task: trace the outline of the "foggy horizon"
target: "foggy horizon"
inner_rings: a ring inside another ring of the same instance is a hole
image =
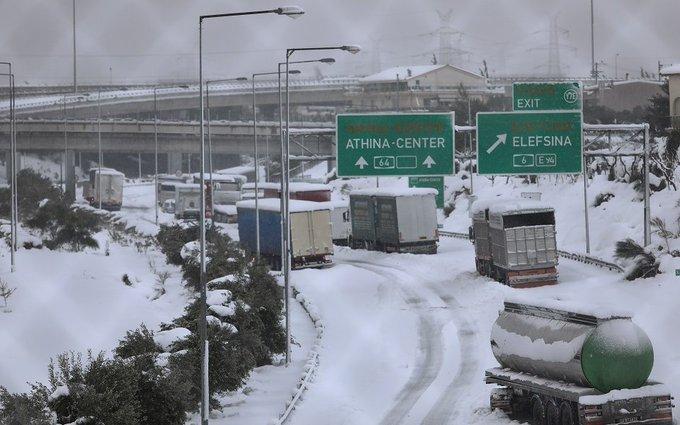
[[[277,7],[290,3],[304,8],[307,14],[296,20],[275,16],[260,16],[209,21],[204,28],[205,78],[249,77],[253,72],[274,71],[276,62],[284,60],[286,47],[353,44],[362,45],[362,52],[356,56],[338,52],[331,55],[338,61],[335,65],[306,66],[300,78],[309,78],[320,72],[324,75],[367,75],[387,67],[431,64],[440,51],[438,30],[442,27],[438,13],[451,12],[449,31],[453,30],[451,64],[478,73],[485,59],[490,75],[545,75],[547,71],[551,20],[556,19],[558,37],[552,48],[559,44],[559,65],[563,76],[584,77],[590,75],[590,3],[586,0],[577,2],[524,0],[510,4],[484,0],[472,3],[431,1],[421,3],[380,0],[368,4],[355,0],[335,4],[304,0],[281,3],[262,1],[224,3],[204,0],[186,4],[178,0],[168,0],[163,2],[123,0],[114,3],[95,0],[88,2],[76,1],[77,47],[77,71],[79,84],[130,83],[164,81],[195,81],[198,73],[198,16],[202,14]],[[657,60],[668,66],[680,57],[670,41],[680,37],[680,28],[671,21],[680,11],[680,3],[669,0],[646,1],[644,8],[634,0],[595,0],[595,57],[605,78],[639,77],[641,67],[650,75],[657,73]],[[0,56],[15,63],[17,85],[72,84],[72,4],[70,0],[12,2],[3,0],[5,13],[0,17]],[[315,58],[314,54],[297,53],[295,58]]]

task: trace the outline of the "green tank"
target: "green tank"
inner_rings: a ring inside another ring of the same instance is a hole
[[[645,332],[625,315],[583,313],[558,309],[553,306],[538,306],[506,301],[505,307],[494,324],[491,333],[491,343],[493,354],[503,367],[555,380],[560,380],[594,388],[604,393],[617,389],[635,389],[644,385],[652,370],[654,357],[652,344]]]

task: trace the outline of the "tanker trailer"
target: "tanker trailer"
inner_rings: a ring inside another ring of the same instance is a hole
[[[531,425],[558,425],[659,424],[672,425],[672,397],[664,385],[647,380],[652,370],[654,357],[652,344],[644,331],[631,321],[630,314],[611,312],[597,313],[547,301],[539,306],[507,301],[491,330],[491,346],[493,354],[502,367],[486,370],[486,383],[499,385],[491,392],[491,407],[519,418],[529,418]]]

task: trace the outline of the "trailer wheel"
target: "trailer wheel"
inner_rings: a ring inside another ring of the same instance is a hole
[[[540,397],[534,394],[531,401],[531,419],[532,417],[531,425],[546,425],[545,416],[545,408],[543,403]]]
[[[560,425],[576,425],[576,421],[574,419],[574,410],[572,407],[571,403],[565,401],[561,403],[560,410],[560,416],[561,420]]]
[[[551,400],[547,402],[546,411],[546,425],[560,425],[561,418],[560,414],[560,410],[558,406],[555,401]]]

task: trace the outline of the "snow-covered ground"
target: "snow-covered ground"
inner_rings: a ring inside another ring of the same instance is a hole
[[[286,423],[297,424],[512,424],[505,415],[488,410],[489,386],[483,383],[484,369],[497,366],[489,345],[490,328],[505,297],[521,294],[540,299],[558,299],[588,306],[597,303],[634,312],[634,321],[646,331],[655,347],[655,365],[651,378],[668,384],[675,395],[680,394],[680,356],[674,348],[680,344],[680,334],[675,330],[676,304],[680,294],[680,279],[674,275],[680,261],[667,255],[660,256],[662,274],[654,278],[627,282],[620,274],[564,259],[559,261],[560,285],[530,289],[511,289],[475,273],[473,246],[467,241],[442,237],[437,255],[388,254],[336,247],[334,265],[325,269],[293,271],[292,283],[317,309],[325,328],[319,354],[319,364],[315,379]],[[111,246],[111,255],[106,257],[102,250],[76,254],[36,250],[19,252],[17,273],[2,275],[11,285],[19,288],[10,301],[11,313],[0,313],[0,383],[15,391],[27,389],[25,381],[44,380],[48,358],[66,350],[111,349],[126,332],[144,321],[149,327],[178,315],[186,300],[177,273],[168,285],[168,294],[152,301],[154,279],[147,262],[158,253],[139,254],[134,247]],[[290,367],[270,366],[256,369],[241,390],[223,397],[224,411],[213,413],[213,423],[274,424],[304,373],[315,330],[303,309],[295,302],[292,310],[294,339],[301,344],[293,346],[293,363]],[[522,192],[542,192],[542,199],[556,208],[558,248],[584,253],[583,182],[542,178],[538,185],[523,184],[521,180],[475,178],[475,195],[480,199],[521,196]],[[611,192],[615,197],[598,207],[589,207],[592,253],[611,261],[615,242],[628,237],[642,241],[642,202],[630,185],[606,181],[606,176],[597,176],[588,187],[589,205],[599,193]],[[144,234],[156,233],[152,184],[126,184],[122,211],[114,214]],[[663,217],[671,231],[678,232],[677,210],[678,192],[654,193],[651,199],[652,217]],[[466,232],[469,224],[467,195],[459,195],[452,215],[440,219],[445,230]],[[375,186],[375,178],[332,182],[334,199],[346,198],[348,189]],[[455,176],[446,178],[447,198],[470,182]],[[406,187],[406,179],[382,178],[379,186]],[[130,287],[121,284],[121,263],[136,285]],[[236,225],[221,225],[233,238],[238,236]],[[654,233],[650,249],[666,244]],[[172,222],[172,215],[159,213],[160,223]],[[3,247],[2,266],[7,270],[8,254]],[[670,240],[670,250],[680,248],[678,240]]]
[[[124,246],[111,241],[106,230],[96,235],[101,248],[77,253],[39,249],[28,250],[20,248],[16,255],[16,272],[9,273],[9,252],[6,244],[0,244],[0,266],[2,277],[10,287],[17,289],[8,302],[11,312],[0,312],[0,384],[12,391],[25,391],[29,389],[27,382],[46,381],[49,359],[67,351],[84,352],[89,349],[109,352],[127,332],[144,323],[151,329],[180,315],[187,301],[187,295],[181,283],[181,273],[177,267],[165,265],[165,256],[155,249],[140,253],[134,245]],[[150,263],[159,271],[169,270],[172,274],[165,284],[166,294],[156,299],[156,276],[151,270]],[[126,286],[122,279],[125,273],[133,285]],[[20,240],[31,239],[26,235],[20,234]],[[110,255],[104,255],[108,244]]]
[[[585,306],[603,305],[633,312],[635,321],[647,332],[655,348],[655,365],[651,379],[668,383],[674,395],[680,392],[677,346],[680,340],[674,321],[680,285],[674,271],[680,267],[680,261],[667,255],[661,257],[662,274],[654,278],[629,282],[620,274],[564,259],[559,262],[560,284],[554,286],[530,289],[513,289],[478,275],[475,270],[473,246],[466,240],[442,238],[438,255],[387,254],[336,248],[334,266],[323,270],[293,271],[293,283],[307,297],[316,303],[327,324],[317,380],[291,420],[293,424],[315,423],[323,418],[325,424],[511,424],[506,416],[488,409],[489,386],[483,383],[484,369],[497,366],[489,344],[491,326],[506,297],[520,294],[541,299],[555,299],[575,302]],[[642,202],[630,185],[606,181],[606,176],[597,176],[588,187],[592,254],[612,260],[616,241],[629,237],[642,241]],[[479,199],[521,196],[521,192],[542,192],[542,199],[556,208],[559,248],[579,252],[585,252],[582,181],[557,181],[545,178],[536,185],[522,184],[520,179],[496,179],[495,184],[484,178],[475,178],[475,192]],[[675,233],[678,193],[671,191],[652,194],[652,217],[663,217]],[[456,199],[454,213],[442,221],[446,230],[466,232],[469,224],[467,195]],[[339,190],[348,185],[354,188],[375,186],[375,178],[333,182],[335,198],[347,196]],[[595,195],[610,191],[616,197],[596,208],[591,206]],[[468,181],[447,177],[447,195],[461,188]],[[380,179],[380,187],[406,186],[405,179]],[[651,249],[656,249],[663,242],[653,234]]]

